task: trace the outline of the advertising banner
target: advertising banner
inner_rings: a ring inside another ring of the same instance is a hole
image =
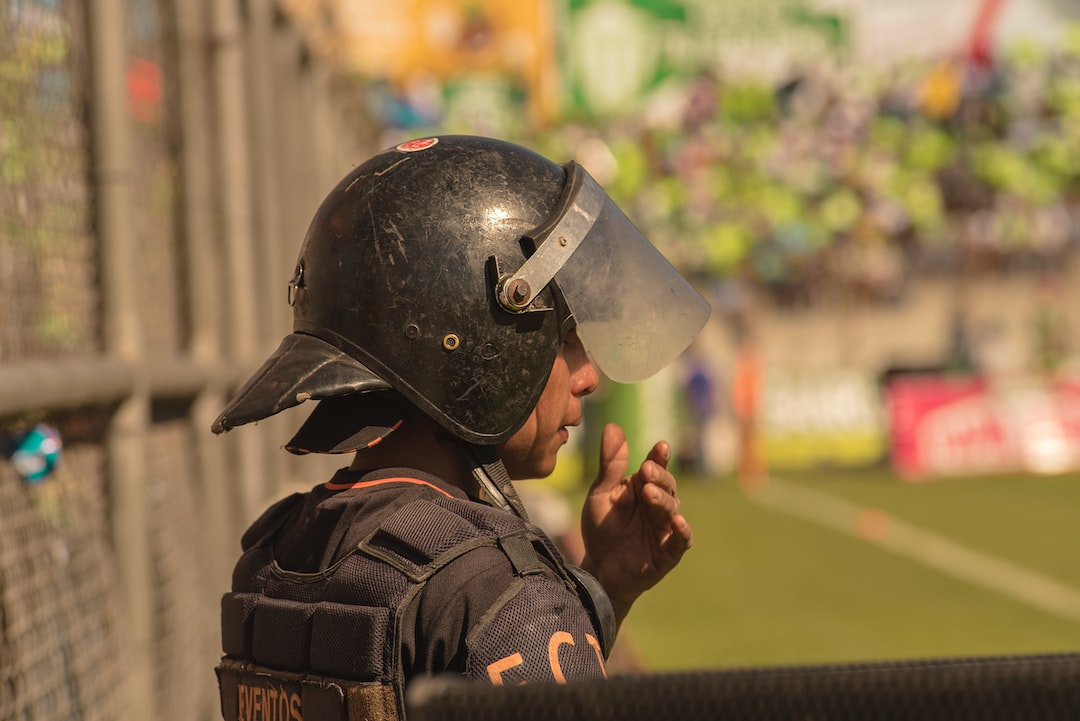
[[[550,0],[445,0],[435,3],[418,0],[337,0],[335,17],[346,62],[361,75],[385,81],[399,103],[408,103],[417,113],[430,115],[431,124],[447,115],[454,116],[443,124],[465,123],[493,113],[498,116],[521,115],[522,104],[534,121],[550,118],[555,112],[557,99],[554,19]],[[491,132],[506,132],[506,127],[492,127]]]
[[[888,437],[879,391],[872,375],[852,370],[784,371],[769,368],[765,378],[763,404],[763,423],[765,451],[769,468],[776,470],[793,470],[817,467],[866,467],[884,461],[888,447]]]
[[[1080,378],[1045,382],[1033,380],[992,383],[985,378],[919,375],[894,379],[888,385],[889,412],[892,429],[891,459],[894,470],[904,478],[918,480],[941,477],[1014,472],[1059,473],[1080,467]]]
[[[849,22],[843,13],[822,8],[806,0],[724,0],[553,0],[555,5],[566,7],[565,22],[559,22],[565,52],[559,57],[568,112],[607,116],[639,111],[645,106],[671,101],[672,91],[709,71],[721,70],[767,76],[789,73],[795,61],[844,51],[848,47]]]

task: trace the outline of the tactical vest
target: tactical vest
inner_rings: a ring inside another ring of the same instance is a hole
[[[600,635],[605,657],[614,638],[614,618],[607,596],[592,577],[567,566],[549,540],[519,518],[478,503],[440,498],[411,501],[385,518],[356,548],[319,573],[299,573],[283,570],[274,560],[272,539],[295,505],[286,502],[271,510],[265,533],[246,549],[237,565],[233,591],[224,595],[221,605],[223,657],[217,669],[223,717],[228,721],[302,721],[306,719],[341,721],[387,721],[404,718],[404,674],[401,661],[401,622],[406,606],[417,596],[434,573],[462,555],[482,547],[498,548],[507,556],[516,577],[554,569],[569,589],[579,596]]]

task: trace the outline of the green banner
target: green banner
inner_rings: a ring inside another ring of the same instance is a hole
[[[639,111],[651,96],[662,92],[666,85],[688,82],[708,70],[724,69],[736,57],[745,67],[751,58],[761,58],[760,66],[784,58],[802,58],[814,53],[844,53],[849,45],[849,22],[843,14],[816,9],[808,0],[583,0],[564,0],[565,16],[559,24],[563,83],[567,115],[612,116]]]

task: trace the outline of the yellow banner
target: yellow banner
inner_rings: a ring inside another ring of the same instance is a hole
[[[554,59],[555,37],[553,10],[550,0],[385,0],[337,0],[335,10],[343,57],[349,65],[364,75],[388,80],[396,89],[403,90],[434,81],[441,84],[450,79],[471,75],[487,75],[512,78],[525,89],[533,120],[550,119],[556,104],[556,64]]]

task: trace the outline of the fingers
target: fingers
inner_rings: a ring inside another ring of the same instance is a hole
[[[602,431],[598,474],[590,492],[615,492],[613,497],[626,501],[636,495],[644,500],[651,522],[657,526],[667,525],[679,511],[680,504],[677,497],[675,476],[667,469],[671,453],[669,444],[663,440],[655,444],[636,473],[629,477],[626,475],[629,464],[629,445],[624,432],[620,426],[612,423],[606,425]],[[629,495],[621,492],[620,488],[633,489]]]
[[[629,446],[622,428],[616,424],[611,423],[604,426],[601,441],[598,474],[592,488],[607,490],[622,484],[629,464]]]
[[[662,542],[662,547],[676,565],[693,543],[693,531],[687,519],[681,515],[675,515],[671,521],[671,535]]]
[[[693,545],[693,530],[687,519],[681,515],[676,515],[672,520],[672,530],[673,532],[671,541],[676,547],[681,549],[679,556]]]
[[[650,483],[654,484],[672,498],[676,498],[676,481],[673,475],[668,469],[671,453],[669,444],[665,441],[658,441],[652,448],[641,466],[637,475],[641,484]]]
[[[676,480],[670,472],[663,468],[650,462],[646,462],[636,477],[639,481],[641,492],[647,501],[677,510],[678,504]]]
[[[664,534],[663,547],[677,560],[692,545],[693,533],[689,523],[680,513],[681,502],[677,494],[677,483],[675,477],[666,467],[670,457],[670,449],[667,443],[662,442],[655,445],[639,471],[635,476],[639,484],[641,497],[645,502],[652,525]]]
[[[652,448],[646,458],[647,461],[652,461],[666,469],[670,460],[670,445],[665,441],[658,441]]]
[[[653,526],[666,526],[672,523],[673,519],[680,513],[681,503],[676,493],[674,477],[669,473],[665,472],[656,474],[656,480],[646,480],[639,491],[646,505]]]
[[[685,553],[693,544],[693,531],[687,519],[679,512],[677,499],[664,493],[655,493],[656,502],[647,501],[648,516],[653,536],[659,555],[654,556],[659,571],[665,573],[679,563]],[[653,491],[657,490],[654,486],[650,486]]]

